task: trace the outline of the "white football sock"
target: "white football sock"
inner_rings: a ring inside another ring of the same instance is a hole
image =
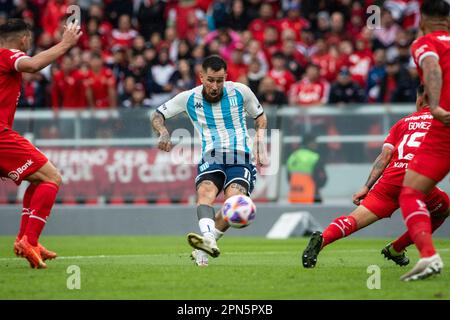
[[[215,235],[214,233],[215,227],[215,223],[213,219],[207,218],[203,218],[199,220],[199,225],[201,233],[206,237],[210,237],[214,239],[215,239]]]
[[[216,240],[217,242],[224,234],[225,233],[221,231],[216,228],[215,227],[213,233]]]

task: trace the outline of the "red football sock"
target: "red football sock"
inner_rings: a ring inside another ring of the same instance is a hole
[[[26,228],[25,235],[27,236],[28,240],[31,245],[36,246],[40,235],[46,223],[47,218],[50,214],[53,204],[54,204],[59,187],[55,184],[50,182],[45,182],[39,184],[36,189],[30,205],[30,210],[32,213],[30,217]]]
[[[339,239],[347,236],[351,234],[356,231],[357,227],[356,219],[352,216],[342,216],[335,219],[324,231],[322,235],[323,237],[323,241],[322,248],[329,244]]]
[[[409,235],[419,251],[422,258],[429,257],[436,253],[433,243],[432,238],[430,215],[424,202],[425,194],[409,187],[403,187],[399,200],[406,226],[407,226]]]
[[[20,240],[24,234],[26,229],[30,214],[31,214],[29,209],[32,197],[36,189],[37,185],[31,184],[27,187],[27,188],[24,195],[23,202],[23,206],[20,225],[19,231],[16,237]]]
[[[395,251],[400,252],[404,250],[405,248],[414,243],[409,235],[409,234],[408,230],[406,232],[393,242],[392,244]],[[435,217],[431,216],[431,221],[432,233],[440,227],[443,223],[447,217]]]

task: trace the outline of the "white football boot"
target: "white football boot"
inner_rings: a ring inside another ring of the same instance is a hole
[[[402,276],[401,276],[400,280],[404,281],[408,281],[419,280],[427,278],[433,275],[440,274],[441,270],[442,270],[444,265],[442,260],[437,252],[436,254],[430,257],[426,258],[421,258],[416,264],[412,270]]]
[[[203,251],[195,249],[196,250],[193,250],[191,254],[191,258],[197,266],[202,267],[207,267],[208,265],[208,255]]]
[[[199,235],[195,233],[188,233],[187,238],[188,242],[193,248],[201,250],[205,252],[211,256],[215,258],[219,256],[220,255],[220,251],[218,247],[215,239],[214,236],[208,237],[204,237]]]

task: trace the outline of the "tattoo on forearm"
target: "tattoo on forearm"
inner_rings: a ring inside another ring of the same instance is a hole
[[[247,189],[244,187],[236,183],[232,183],[230,186],[230,188],[236,189],[241,193],[245,195],[246,193],[247,195]]]
[[[370,189],[380,177],[384,171],[387,165],[387,161],[385,160],[384,160],[380,155],[375,161],[374,165],[365,185]]]
[[[424,80],[425,88],[430,108],[433,108],[439,105],[440,98],[442,86],[442,73],[441,69],[439,65],[436,61],[427,61],[425,59],[423,68],[424,72]]]
[[[156,112],[154,112],[151,119],[152,126],[155,131],[159,134],[160,134],[167,131],[167,129],[164,124],[165,122],[163,117],[160,113]]]

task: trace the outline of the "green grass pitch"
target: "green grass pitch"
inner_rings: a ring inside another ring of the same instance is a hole
[[[46,270],[31,270],[26,260],[14,257],[12,249],[14,237],[1,236],[0,241],[0,299],[139,299],[190,300],[203,299],[210,300],[249,299],[253,300],[306,299],[450,299],[450,239],[436,241],[436,246],[446,266],[443,273],[436,277],[416,282],[406,283],[399,281],[399,277],[413,266],[418,258],[417,250],[411,246],[408,253],[412,261],[409,266],[401,268],[382,258],[380,251],[388,239],[343,239],[323,249],[315,269],[304,269],[300,263],[300,255],[307,242],[308,238],[295,238],[287,240],[268,240],[263,238],[225,237],[219,241],[222,254],[218,259],[210,259],[209,267],[201,268],[194,266],[189,257],[191,249],[183,236],[143,236],[139,237],[123,236],[102,237],[98,236],[44,236],[42,240],[47,247],[58,252],[60,258],[49,262]],[[73,264],[80,268],[80,289],[67,289],[68,269]],[[367,269],[372,265],[377,265],[380,269],[381,289],[368,289],[367,281],[374,274]]]

